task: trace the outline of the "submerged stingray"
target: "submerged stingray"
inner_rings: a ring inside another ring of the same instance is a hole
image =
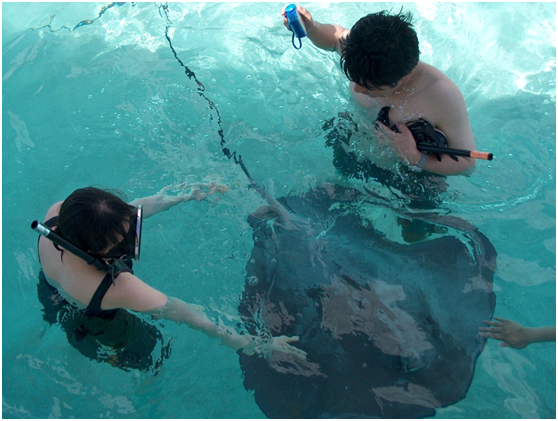
[[[434,215],[400,216],[400,222],[428,228],[428,239],[411,243],[389,239],[363,213],[363,208],[380,206],[355,190],[333,185],[324,185],[299,197],[289,196],[274,200],[250,215],[249,220],[254,232],[254,247],[247,268],[247,279],[239,309],[251,333],[264,337],[285,335],[301,337],[294,345],[307,352],[307,361],[278,352],[265,356],[239,354],[245,387],[254,391],[256,401],[266,416],[273,418],[343,418],[362,417],[413,418],[433,416],[437,408],[452,404],[464,398],[472,380],[476,361],[486,341],[478,336],[478,326],[492,317],[495,304],[492,281],[496,263],[496,252],[487,238],[467,222],[454,217]]]

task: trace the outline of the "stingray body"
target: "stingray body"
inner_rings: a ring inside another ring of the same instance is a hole
[[[355,190],[333,185],[325,185],[298,197],[290,196],[274,200],[250,215],[249,220],[254,232],[254,247],[247,268],[247,279],[239,310],[249,330],[263,338],[278,335],[299,336],[300,341],[292,344],[307,352],[307,361],[279,352],[250,356],[240,353],[245,388],[254,391],[256,401],[266,416],[273,418],[352,418],[356,417],[417,418],[435,415],[436,408],[452,404],[464,398],[472,380],[476,361],[486,341],[477,336],[482,321],[492,317],[495,304],[492,282],[497,253],[486,237],[462,219],[445,216],[413,216],[408,222],[430,227],[430,239],[410,243],[390,240],[357,210],[364,204],[362,195]]]

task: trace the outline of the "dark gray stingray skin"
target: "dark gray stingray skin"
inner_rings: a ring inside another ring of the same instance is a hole
[[[402,225],[426,227],[431,234],[422,240],[411,243],[391,241],[356,211],[366,199],[369,207],[375,204],[355,190],[333,185],[325,185],[298,197],[290,196],[273,201],[250,215],[249,220],[254,232],[254,246],[251,259],[247,266],[247,279],[239,310],[251,333],[264,337],[284,335],[301,337],[294,345],[307,352],[307,361],[279,352],[249,356],[239,352],[245,387],[255,392],[255,400],[266,416],[273,418],[350,418],[359,417],[414,418],[433,416],[437,408],[450,405],[464,398],[472,380],[476,361],[486,341],[478,336],[478,327],[493,315],[495,304],[492,282],[496,264],[496,252],[488,239],[475,228],[461,219],[445,216],[401,216]]]

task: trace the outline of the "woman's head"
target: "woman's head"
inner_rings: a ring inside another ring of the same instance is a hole
[[[86,252],[100,256],[105,255],[107,249],[119,243],[127,237],[127,232],[136,213],[135,209],[113,193],[93,187],[89,187],[76,190],[62,203],[58,218],[58,230],[60,235]]]
[[[348,37],[342,41],[342,50],[341,65],[347,77],[352,81],[370,90],[388,86],[393,88],[404,77],[409,74],[418,63],[420,55],[417,35],[411,23],[411,14],[404,14],[390,15],[384,11],[362,17],[353,27]]]

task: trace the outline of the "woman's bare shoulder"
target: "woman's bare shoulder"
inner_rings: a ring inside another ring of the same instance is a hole
[[[114,285],[108,291],[103,301],[103,308],[126,308],[135,311],[148,311],[165,305],[167,301],[166,295],[144,282],[132,273],[125,272],[120,274],[115,281]]]
[[[63,202],[64,201],[61,201],[57,202],[50,207],[47,212],[44,219],[45,221],[53,217],[58,215],[60,211],[61,206]]]

